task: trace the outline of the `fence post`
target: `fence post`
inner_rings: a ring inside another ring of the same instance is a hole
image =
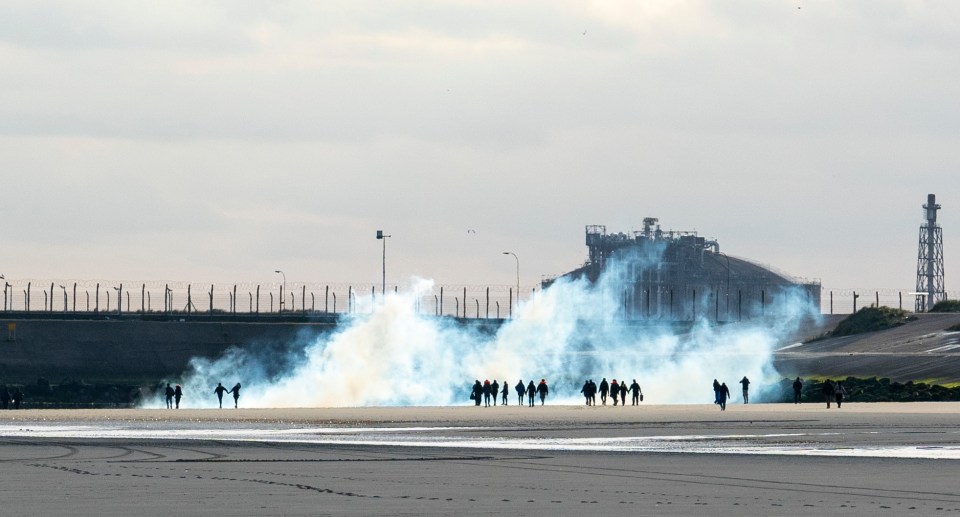
[[[855,292],[853,292],[853,313],[857,313],[857,299],[860,295]]]

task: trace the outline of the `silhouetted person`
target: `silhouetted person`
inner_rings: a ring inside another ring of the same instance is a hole
[[[523,398],[526,392],[526,387],[521,379],[515,387],[515,389],[518,395],[518,405],[523,406]]]
[[[628,391],[628,387],[625,380],[621,380],[623,381],[620,384],[620,396],[621,406],[625,406],[625,402],[627,393]]]
[[[591,391],[590,397],[591,405],[595,406],[596,402],[597,385],[593,380],[589,380]]]
[[[479,380],[476,380],[473,386],[472,391],[472,397],[474,401],[476,406],[480,406],[482,398],[483,387]]]
[[[599,389],[602,405],[606,405],[608,390],[609,392],[609,385],[606,379],[604,377],[599,385]]]
[[[536,388],[532,379],[527,386],[526,390],[528,398],[529,407],[534,407],[534,399],[536,392]]]
[[[165,391],[166,405],[167,408],[173,408],[173,398],[175,394],[175,390],[173,389],[169,383],[167,383]]]
[[[8,389],[5,384],[0,391],[0,406],[3,409],[8,409],[11,396]]]
[[[182,389],[180,385],[178,384],[177,384],[174,391],[175,406],[178,410],[180,401],[183,395]]]
[[[793,383],[794,397],[794,403],[797,404],[801,403],[801,397],[802,389],[803,385],[800,378],[798,376]]]
[[[720,402],[720,392],[721,386],[717,379],[714,379],[713,384],[713,388],[715,395],[715,404],[719,404]]]
[[[20,388],[16,388],[12,396],[13,409],[20,409],[20,408],[24,395]]]
[[[830,379],[825,379],[822,385],[821,389],[825,399],[828,410],[831,406],[831,403],[835,396],[836,391],[834,385]]]
[[[635,378],[629,388],[631,392],[632,396],[632,405],[638,405],[640,396],[642,392],[640,387]]]
[[[508,383],[505,379],[502,385],[502,405],[506,406],[508,405],[509,387]]]
[[[842,401],[847,392],[843,386],[841,381],[837,381],[835,388],[835,400],[837,404],[837,409],[841,408]]]
[[[619,385],[616,379],[612,379],[610,385],[610,395],[612,398],[614,407],[618,405]]]
[[[214,391],[218,397],[219,407],[222,408],[222,398],[224,393],[227,392],[226,388],[221,385],[223,384],[218,382],[218,384]]]
[[[748,392],[750,381],[745,375],[738,383],[742,384],[742,390],[743,400],[744,404],[748,404],[749,397]]]
[[[493,404],[495,406],[497,405],[497,401],[499,393],[499,383],[495,380],[494,380],[491,385],[491,392]]]
[[[719,400],[718,404],[721,406],[721,411],[725,411],[726,402],[730,395],[729,389],[725,383],[722,383],[719,390]]]
[[[541,401],[541,405],[543,406],[547,395],[549,391],[547,384],[545,379],[541,379],[541,380],[536,390],[539,395]]]
[[[239,407],[238,406],[238,399],[240,395],[241,385],[239,381],[229,392],[233,394],[233,396],[235,404],[235,408]]]
[[[491,389],[491,384],[488,379],[483,382],[482,390],[485,407],[490,407]]]
[[[588,379],[584,384],[581,390],[581,392],[585,398],[585,404],[589,406],[590,404],[590,383]]]

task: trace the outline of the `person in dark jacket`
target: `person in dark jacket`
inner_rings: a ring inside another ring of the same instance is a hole
[[[590,383],[588,379],[584,384],[581,390],[581,392],[585,398],[585,404],[589,406],[590,404]]]
[[[497,401],[499,393],[499,384],[495,379],[491,385],[491,394],[494,407],[497,405]]]
[[[840,409],[845,396],[847,392],[843,385],[841,381],[837,380],[835,387],[835,399],[838,409]]]
[[[549,391],[549,389],[545,379],[541,379],[539,384],[536,389],[536,390],[539,395],[541,402],[541,406],[543,406],[547,395]]]
[[[620,384],[620,396],[621,406],[625,406],[625,402],[628,389],[627,383],[626,382],[624,378]]]
[[[830,379],[825,379],[821,389],[826,401],[827,407],[829,410],[832,401],[835,397],[835,393],[836,391],[834,385]]]
[[[174,391],[175,406],[178,410],[180,401],[183,395],[182,389],[180,385],[178,384],[177,384],[174,390]]]
[[[629,388],[632,395],[632,405],[639,405],[639,397],[642,392],[640,387],[635,378]]]
[[[797,404],[801,403],[801,397],[803,385],[799,376],[793,383],[794,397],[794,403]]]
[[[730,395],[729,389],[725,383],[722,383],[719,390],[719,403],[721,411],[725,411],[726,402]]]
[[[614,407],[618,405],[619,385],[616,379],[612,379],[610,385],[610,395],[612,398]]]
[[[240,395],[241,385],[242,384],[238,382],[229,392],[233,394],[233,396],[235,404],[235,408],[239,407],[238,406],[238,399]]]
[[[604,377],[599,385],[599,389],[602,405],[606,405],[607,400],[607,396],[609,389],[609,385],[606,379]]]
[[[713,388],[715,395],[715,404],[720,404],[720,394],[721,386],[717,379],[714,379],[713,384]]]
[[[472,397],[477,407],[481,404],[482,395],[483,391],[483,387],[479,380],[476,380],[473,386],[472,391]]]
[[[164,394],[167,398],[167,409],[173,409],[173,397],[174,393],[173,389],[168,381],[167,388],[164,392]]]
[[[503,407],[508,405],[509,388],[508,382],[504,379],[502,386],[502,403]]]
[[[590,386],[590,397],[591,405],[595,406],[596,402],[596,395],[598,388],[596,383],[591,379],[589,380]]]
[[[218,384],[214,391],[218,398],[219,406],[221,409],[222,407],[222,400],[223,394],[227,392],[227,388],[223,387],[222,383],[218,382]]]
[[[536,388],[532,379],[527,386],[526,390],[528,398],[529,407],[534,407],[534,400],[536,392]]]
[[[523,406],[523,399],[526,392],[526,387],[521,379],[515,387],[515,389],[518,395],[518,405]]]
[[[487,378],[482,385],[482,390],[485,407],[490,407],[491,391],[491,383]]]

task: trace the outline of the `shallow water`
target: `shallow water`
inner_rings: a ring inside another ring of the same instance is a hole
[[[113,440],[120,439],[155,440],[213,440],[229,442],[260,442],[381,446],[512,450],[523,451],[581,451],[623,453],[669,453],[903,458],[960,460],[960,446],[910,445],[845,446],[841,445],[810,445],[826,438],[859,441],[855,435],[876,434],[859,432],[686,435],[568,438],[522,438],[503,436],[501,431],[515,431],[511,429],[468,427],[370,427],[366,428],[342,427],[251,427],[247,424],[221,424],[215,428],[204,424],[195,424],[185,429],[183,424],[155,423],[125,423],[94,425],[51,425],[39,423],[0,426],[0,437]],[[486,436],[475,436],[477,430],[483,430]]]

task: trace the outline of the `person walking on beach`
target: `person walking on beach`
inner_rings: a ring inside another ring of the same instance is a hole
[[[11,396],[8,389],[5,384],[0,391],[0,407],[5,410],[9,408],[9,404]]]
[[[744,404],[748,404],[749,397],[748,392],[750,381],[745,375],[738,383],[742,384],[742,390],[743,400]]]
[[[589,406],[590,404],[590,381],[586,380],[581,390],[581,392],[585,398],[585,404]]]
[[[595,406],[596,402],[597,384],[591,379],[589,380],[590,386],[590,397],[591,405]]]
[[[632,405],[636,406],[639,404],[640,396],[642,393],[640,386],[634,378],[633,381],[629,388],[631,392],[632,396]]]
[[[238,399],[240,395],[241,386],[242,385],[238,382],[229,392],[233,394],[233,396],[235,404],[235,408],[238,408]]]
[[[507,380],[506,381],[506,378],[503,382],[502,389],[502,403],[503,407],[508,405],[509,387]]]
[[[628,391],[628,387],[626,382],[624,378],[620,384],[620,396],[621,406],[625,408],[626,402],[625,404],[626,396]]]
[[[599,390],[601,398],[602,405],[606,405],[608,390],[609,392],[609,385],[606,379],[607,378],[603,378],[599,386]]]
[[[228,391],[227,390],[226,388],[222,386],[222,383],[218,382],[218,384],[214,391],[218,398],[219,406],[222,410],[222,400],[223,394]]]
[[[480,406],[481,402],[483,387],[479,380],[477,379],[472,389],[472,398],[474,401],[476,406]]]
[[[183,394],[181,386],[177,384],[174,391],[175,405],[177,409],[179,408],[179,404]]]
[[[483,382],[482,390],[485,407],[490,407],[491,387],[491,382],[487,379]]]
[[[797,377],[793,383],[794,397],[794,403],[797,404],[801,403],[802,383],[800,377]]]
[[[499,393],[499,384],[495,379],[491,385],[491,394],[494,407],[497,405],[497,401]]]
[[[720,405],[721,411],[725,411],[726,401],[730,396],[729,390],[726,384],[722,383],[719,390],[718,404]]]
[[[526,390],[528,398],[529,407],[534,407],[534,400],[536,392],[536,388],[532,379],[527,386]]]
[[[610,395],[612,398],[614,407],[618,405],[619,385],[615,377],[610,383]]]
[[[835,396],[836,391],[834,385],[830,379],[825,379],[821,389],[825,399],[828,410],[831,406],[831,403]]]
[[[175,390],[171,387],[170,383],[167,383],[165,391],[166,405],[167,409],[173,408],[173,398],[175,394]]]
[[[548,386],[545,380],[546,379],[542,379],[537,387],[537,392],[539,395],[541,402],[541,406],[543,406],[547,395],[549,391]]]
[[[518,395],[518,405],[523,406],[523,398],[526,391],[526,387],[521,379],[515,387],[515,389]]]
[[[835,399],[838,409],[841,408],[842,400],[843,402],[844,397],[847,393],[845,389],[842,384],[842,382],[838,380],[836,383],[835,392]]]
[[[713,384],[713,388],[715,395],[715,404],[719,404],[720,402],[720,392],[721,386],[717,379],[714,379]]]

